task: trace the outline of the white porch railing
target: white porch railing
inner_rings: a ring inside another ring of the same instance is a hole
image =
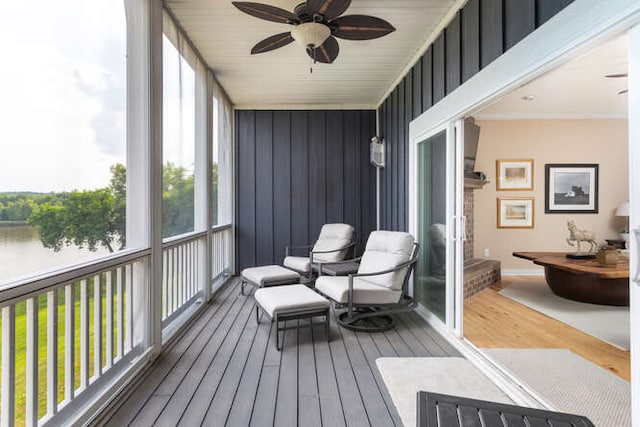
[[[2,384],[0,414],[2,426],[11,426],[15,423],[33,426],[66,418],[92,397],[92,393],[121,370],[125,369],[135,353],[134,328],[135,287],[142,286],[134,279],[148,264],[150,250],[126,251],[102,260],[54,272],[46,276],[11,284],[0,291],[0,305],[2,312],[2,336],[1,368]]]
[[[199,270],[204,268],[201,257],[206,247],[207,233],[203,232],[178,236],[165,240],[163,247],[163,269],[162,292],[162,316],[163,328],[194,302],[202,293],[199,276],[203,277]]]
[[[233,230],[232,225],[226,225],[222,226],[217,226],[213,228],[212,233],[211,244],[212,248],[211,253],[211,276],[212,290],[214,291],[221,286],[231,273],[231,264],[233,260],[232,254],[233,246]]]
[[[103,396],[109,396],[147,360],[141,357],[147,350],[144,337],[148,316],[146,300],[149,281],[150,249],[121,251],[103,259],[60,270],[38,277],[12,282],[0,289],[0,332],[1,346],[0,372],[2,388],[0,395],[0,422],[2,426],[24,425],[35,426],[68,424],[71,420],[82,419],[85,411],[99,407]],[[213,286],[229,275],[232,249],[232,226],[213,228],[211,243],[211,258],[207,261],[207,232],[199,232],[170,239],[163,244],[162,323],[164,328],[201,296],[204,286]],[[203,264],[211,262],[212,279],[205,280]]]

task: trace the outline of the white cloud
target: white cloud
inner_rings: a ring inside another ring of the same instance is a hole
[[[109,90],[124,90],[124,82],[114,85],[112,73],[117,73],[117,65],[109,68],[105,56],[113,55],[116,65],[119,57],[124,63],[124,14],[122,2],[110,0],[81,0],[57,2],[29,0],[0,5],[0,47],[5,58],[12,58],[0,67],[0,115],[2,122],[0,129],[0,191],[54,191],[95,188],[107,185],[110,177],[109,166],[117,162],[124,162],[125,141],[124,128],[124,103],[119,109],[118,102],[106,99]],[[99,140],[101,126],[112,141]],[[113,124],[99,118],[112,117]],[[104,52],[106,46],[114,52]],[[124,73],[114,78],[124,79]]]

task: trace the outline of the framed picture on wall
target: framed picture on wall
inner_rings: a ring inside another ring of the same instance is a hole
[[[498,159],[496,162],[496,188],[498,191],[507,190],[533,190],[533,159]]]
[[[598,164],[545,164],[545,213],[598,213]]]
[[[534,197],[501,197],[497,199],[497,228],[534,228]]]

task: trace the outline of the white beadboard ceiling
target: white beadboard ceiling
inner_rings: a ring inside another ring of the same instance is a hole
[[[618,94],[627,87],[628,79],[624,77],[618,78],[607,78],[606,75],[613,74],[626,73],[628,68],[627,53],[628,39],[626,34],[600,44],[574,59],[569,61],[520,87],[473,115],[479,119],[533,119],[556,118],[627,118],[627,110],[628,94]],[[528,101],[522,98],[531,96],[535,99]]]
[[[240,12],[228,0],[166,0],[166,5],[197,48],[237,108],[374,108],[411,63],[451,15],[463,2],[459,0],[353,0],[350,7],[343,15],[358,14],[377,16],[390,22],[397,30],[385,37],[366,41],[354,41],[339,39],[340,52],[334,64],[315,64],[310,74],[311,61],[302,47],[295,43],[263,54],[251,55],[250,50],[259,41],[271,35],[288,31],[289,25],[261,20]],[[264,0],[260,2],[292,11],[301,0]]]

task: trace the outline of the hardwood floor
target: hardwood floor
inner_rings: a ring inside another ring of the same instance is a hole
[[[622,350],[585,333],[500,295],[498,291],[506,286],[514,280],[539,280],[539,277],[511,276],[503,278],[502,282],[477,294],[465,301],[464,314],[464,336],[478,347],[483,348],[551,348],[568,349],[580,356],[604,368],[626,380],[630,381],[630,352]]]
[[[275,349],[275,328],[267,319],[256,324],[254,296],[241,296],[237,278],[204,311],[173,345],[158,358],[143,381],[120,401],[120,406],[105,414],[100,424],[110,426],[195,426],[199,425],[258,426],[401,426],[402,423],[375,363],[377,357],[443,357],[460,355],[451,345],[414,312],[397,315],[395,329],[381,333],[357,333],[341,328],[332,319],[331,340],[327,342],[323,326],[286,331],[283,351]]]

